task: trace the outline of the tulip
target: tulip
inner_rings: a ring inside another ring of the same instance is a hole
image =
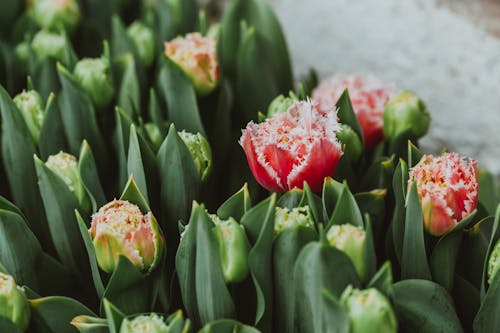
[[[351,260],[360,278],[364,280],[366,276],[365,251],[366,251],[366,233],[362,228],[349,224],[343,224],[341,225],[334,225],[327,231],[327,238],[330,245],[345,253]]]
[[[329,111],[335,104],[345,89],[348,89],[352,105],[358,121],[362,129],[366,149],[372,148],[383,140],[383,115],[384,109],[395,89],[392,85],[386,84],[374,77],[368,76],[353,75],[349,76],[339,74],[331,77],[321,82],[317,88],[312,92],[312,98],[318,102],[321,109],[325,112]]]
[[[153,313],[148,315],[139,315],[132,319],[125,318],[121,325],[119,333],[168,333],[170,330],[164,318],[157,314]]]
[[[392,139],[404,133],[405,134],[412,139],[418,139],[426,134],[430,125],[430,115],[423,101],[418,96],[411,92],[406,91],[402,91],[389,100],[384,111],[384,135],[386,139]]]
[[[165,43],[165,55],[178,65],[186,74],[190,78],[197,93],[201,96],[207,95],[215,89],[219,81],[219,66],[216,53],[216,42],[213,36],[204,37],[199,33],[190,33],[183,37],[178,37],[170,41]]]
[[[76,28],[80,18],[80,9],[77,0],[31,0],[32,7],[31,8],[32,16],[40,27],[47,30],[64,30],[70,32]]]
[[[29,324],[31,315],[29,304],[23,288],[18,287],[12,276],[0,272],[0,317],[4,317],[8,319],[22,331],[24,332],[27,328]]]
[[[65,48],[67,41],[63,35],[55,33],[48,32],[43,30],[36,33],[32,41],[31,46],[36,56],[40,59],[48,58],[52,58],[59,61],[64,62],[65,56]]]
[[[99,109],[105,108],[111,101],[113,97],[114,91],[111,75],[111,70],[109,62],[106,58],[84,58],[77,63],[74,69],[74,74],[76,78],[90,97],[95,106]]]
[[[422,209],[425,230],[433,236],[440,236],[452,230],[462,219],[466,217],[477,207],[478,199],[478,180],[475,160],[461,158],[457,153],[447,153],[437,157],[430,155],[424,155],[418,164],[410,170],[409,187],[415,180]]]
[[[258,124],[250,122],[243,131],[240,143],[244,150],[251,170],[255,178],[262,186],[271,191],[284,192],[294,188],[302,188],[305,181],[313,191],[320,191],[325,177],[332,176],[343,153],[337,135],[340,129],[336,113],[332,108],[331,112],[325,113],[321,112],[316,103],[309,101],[302,101],[293,103],[285,113],[281,113]]]
[[[491,284],[500,267],[500,240],[497,240],[497,241],[492,252],[491,251],[490,257],[488,263],[488,268],[487,272],[488,276],[488,283]]]
[[[292,209],[277,207],[276,208],[275,216],[274,233],[277,237],[283,230],[299,227],[314,228],[314,224],[312,215],[308,206],[304,206],[302,207],[296,207]]]
[[[285,95],[280,95],[273,99],[273,101],[269,104],[267,112],[267,117],[271,117],[277,114],[286,112],[295,101],[298,101],[298,97],[292,92],[290,92],[288,97],[283,96]]]
[[[238,283],[244,281],[247,277],[249,273],[248,255],[250,250],[250,244],[242,226],[235,221],[232,217],[227,220],[222,220],[215,215],[210,215],[211,218],[215,225],[214,230],[219,250],[219,252],[224,278],[227,283]]]
[[[350,333],[382,332],[387,333],[397,332],[397,320],[393,309],[388,299],[380,292],[376,289],[372,288],[364,290],[353,289],[352,287],[349,287],[342,293],[341,300],[347,311],[350,323]]]
[[[28,91],[24,91],[16,96],[15,96],[13,100],[17,107],[21,112],[21,114],[36,145],[38,142],[41,128],[43,123],[44,115],[44,108],[42,99],[38,92],[34,90],[30,90]]]
[[[61,151],[58,154],[49,156],[45,165],[61,178],[75,196],[79,204],[83,211],[88,212],[91,210],[91,202],[84,185],[78,167],[77,159],[72,155]]]
[[[149,27],[138,21],[134,21],[127,29],[127,33],[130,38],[133,42],[136,48],[140,58],[145,66],[150,66],[154,60],[155,42],[153,31]]]
[[[102,270],[108,273],[112,273],[116,268],[120,256],[125,256],[137,267],[142,271],[150,272],[160,263],[164,250],[164,239],[162,235],[158,224],[151,212],[144,214],[140,211],[139,207],[127,201],[119,200],[115,200],[102,207],[92,218],[92,223],[89,232],[94,246],[98,264]]]
[[[212,166],[212,155],[210,146],[208,142],[202,134],[198,133],[195,134],[184,131],[177,132],[180,137],[186,145],[192,157],[201,179],[203,181],[207,180],[211,172]]]

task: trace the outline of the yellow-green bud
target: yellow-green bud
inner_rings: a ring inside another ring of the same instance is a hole
[[[488,283],[491,284],[500,267],[500,240],[498,240],[495,245],[493,250],[490,255],[490,257],[488,263],[488,267],[487,271],[488,275]]]
[[[218,245],[223,274],[226,282],[229,283],[237,283],[245,280],[249,273],[248,255],[250,250],[250,244],[247,238],[243,227],[232,218],[226,220],[222,220],[215,215],[209,215],[215,224],[214,231]]]
[[[39,137],[44,118],[44,109],[43,102],[41,97],[37,92],[33,90],[25,91],[15,96],[13,100],[17,107],[20,111],[31,135],[35,144],[38,144]]]
[[[149,66],[151,65],[154,59],[155,41],[154,37],[153,32],[149,27],[138,21],[134,21],[127,29],[127,33],[128,35],[135,45],[139,55],[144,65]]]
[[[0,272],[0,316],[5,317],[17,326],[20,330],[25,331],[29,325],[31,314],[29,304],[23,288],[18,287],[12,276]]]
[[[341,297],[341,301],[344,305],[347,311],[350,323],[350,332],[353,333],[379,332],[390,333],[397,333],[397,320],[392,307],[388,299],[376,289],[372,288],[364,290],[353,289],[352,287],[348,287],[343,293]]]
[[[342,145],[342,149],[346,155],[351,161],[356,162],[359,158],[363,150],[363,146],[359,137],[357,133],[349,126],[345,124],[341,124],[341,131],[337,132],[337,137],[340,141]]]
[[[35,34],[31,44],[32,48],[34,52],[38,58],[53,58],[59,61],[63,62],[64,58],[66,39],[63,35],[42,30]]]
[[[84,58],[77,63],[74,70],[74,75],[81,84],[85,91],[87,92],[95,106],[99,109],[105,108],[111,101],[114,94],[114,90],[111,75],[111,71],[109,61],[105,58]]]
[[[298,227],[314,228],[314,224],[312,215],[308,206],[301,207],[297,207],[292,209],[276,207],[275,216],[274,233],[276,236],[286,229]]]
[[[267,113],[267,117],[271,117],[275,115],[275,114],[282,113],[286,112],[295,101],[298,101],[298,97],[292,92],[290,92],[288,97],[283,96],[285,95],[280,95],[274,98],[271,102],[268,107]]]
[[[208,142],[203,135],[199,133],[195,134],[184,131],[177,132],[186,145],[191,154],[196,167],[199,173],[201,180],[204,181],[208,178],[211,172],[212,166],[212,155],[210,146]]]
[[[119,333],[168,333],[170,330],[164,318],[157,314],[153,313],[148,315],[139,315],[132,319],[125,318],[121,325]]]
[[[49,30],[57,30],[59,31],[64,30],[70,32],[76,28],[80,18],[80,9],[77,0],[32,0],[32,16],[41,28]]]
[[[86,212],[91,212],[91,204],[90,199],[84,186],[79,172],[77,159],[72,155],[61,151],[57,154],[49,156],[45,165],[61,178],[75,196],[82,210]]]
[[[366,274],[365,255],[366,233],[361,227],[357,227],[351,224],[343,224],[341,225],[334,225],[327,231],[327,238],[330,245],[345,253],[351,260],[361,280],[364,280]]]
[[[394,139],[399,135],[405,133],[411,138],[414,139],[420,138],[426,134],[430,125],[430,115],[424,102],[414,93],[407,91],[402,91],[390,99],[385,108],[384,113],[384,135],[386,139]]]

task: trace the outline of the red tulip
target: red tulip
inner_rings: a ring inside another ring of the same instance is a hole
[[[294,102],[286,112],[277,114],[261,123],[257,124],[250,122],[244,130],[240,142],[246,154],[250,168],[255,178],[262,186],[271,191],[282,192],[289,190],[295,187],[302,188],[305,180],[314,192],[321,190],[324,178],[333,175],[342,153],[341,146],[336,136],[340,128],[336,112],[333,109],[326,113],[320,111],[317,104],[310,101]]]
[[[387,84],[372,76],[368,76],[352,75],[350,76],[339,74],[322,81],[312,93],[312,98],[318,102],[321,110],[326,111],[333,107],[345,89],[348,89],[352,105],[358,121],[362,129],[365,143],[365,148],[370,149],[383,140],[383,114],[385,107],[391,96],[395,91],[393,85]]]
[[[478,181],[475,160],[461,158],[457,153],[447,153],[437,157],[430,155],[424,155],[418,164],[410,170],[409,187],[415,180],[422,208],[425,230],[435,236],[440,236],[452,230],[462,219],[466,217],[477,207],[478,195]]]

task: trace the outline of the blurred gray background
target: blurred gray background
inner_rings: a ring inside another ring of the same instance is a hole
[[[433,119],[429,135],[421,142],[424,150],[428,152],[438,152],[444,147],[475,158],[480,164],[500,175],[500,0],[354,0],[272,0],[285,32],[291,53],[296,77],[304,75],[310,67],[315,67],[322,78],[336,72],[373,73],[382,79],[396,83],[399,87],[415,91],[426,101]]]

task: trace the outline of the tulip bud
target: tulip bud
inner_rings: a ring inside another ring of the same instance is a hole
[[[488,283],[491,284],[500,267],[500,240],[498,240],[495,245],[493,250],[490,255],[490,257],[488,263],[488,271],[487,269],[488,277]]]
[[[194,134],[184,131],[177,132],[181,138],[186,145],[191,154],[196,167],[200,175],[201,180],[204,181],[207,179],[211,172],[212,164],[212,155],[210,146],[207,140],[200,133]]]
[[[64,30],[70,32],[76,28],[80,18],[80,9],[77,0],[31,0],[32,5],[31,9],[33,18],[41,28],[48,30],[57,30],[59,31]]]
[[[127,29],[127,33],[128,35],[135,45],[138,52],[140,58],[144,64],[144,65],[149,66],[151,65],[154,59],[155,43],[153,32],[149,27],[138,21],[134,21]]]
[[[388,299],[376,289],[372,288],[364,290],[353,289],[350,285],[343,293],[341,297],[341,301],[347,310],[350,323],[350,333],[382,332],[387,333],[397,332],[397,320],[392,307]]]
[[[339,74],[323,80],[312,93],[312,98],[318,102],[321,110],[327,112],[334,106],[346,88],[347,89],[351,100],[352,106],[363,133],[365,148],[370,149],[383,140],[383,117],[384,109],[391,96],[394,94],[395,89],[393,85],[387,84],[372,76],[348,75]]]
[[[123,200],[115,200],[102,207],[97,213],[93,215],[91,227],[89,231],[94,247],[98,263],[101,269],[107,273],[111,273],[115,270],[120,256],[126,256],[136,267],[145,272],[150,272],[160,263],[164,250],[164,239],[162,235],[158,223],[150,211],[144,215],[140,210],[138,206]]]
[[[218,84],[219,80],[219,66],[216,53],[216,43],[215,38],[210,36],[204,37],[199,33],[190,33],[183,37],[178,37],[169,42],[165,43],[165,55],[178,65],[192,81],[195,89],[199,96],[203,96],[208,94],[214,90]]]
[[[292,92],[290,92],[288,97],[283,96],[285,95],[280,95],[273,99],[273,101],[269,104],[267,112],[267,117],[271,117],[275,115],[275,114],[282,113],[286,112],[291,106],[294,102],[299,100],[297,96]]]
[[[132,319],[125,318],[122,323],[120,329],[119,333],[168,333],[170,330],[163,317],[154,313],[147,315],[141,315],[137,316]]]
[[[360,158],[363,148],[361,141],[358,135],[350,126],[345,124],[341,124],[341,131],[336,135],[342,144],[342,149],[350,161],[356,162]]]
[[[99,109],[105,108],[112,100],[114,93],[113,82],[112,84],[110,64],[108,60],[104,58],[84,58],[77,63],[74,69],[74,75],[81,84],[85,91],[87,92],[95,106]]]
[[[312,215],[308,206],[304,206],[302,207],[298,207],[291,209],[286,208],[276,207],[275,217],[274,232],[275,236],[279,235],[283,231],[290,228],[302,227],[309,228],[314,228],[314,224]]]
[[[29,324],[31,315],[29,304],[23,288],[18,287],[12,276],[0,272],[0,317],[5,317],[18,327],[23,332],[26,330]]]
[[[410,170],[410,175],[408,184],[409,188],[415,180],[418,194],[421,203],[425,230],[434,236],[440,236],[452,230],[462,219],[466,217],[477,207],[478,197],[478,180],[475,160],[461,158],[457,153],[447,153],[437,157],[430,155],[424,155],[417,165]]]
[[[417,139],[425,135],[429,129],[430,121],[430,115],[423,101],[418,96],[411,92],[407,91],[402,91],[389,100],[384,111],[384,135],[386,139],[392,139],[403,133],[407,133],[408,136],[413,139]]]
[[[294,188],[302,188],[305,181],[313,191],[320,191],[323,185],[324,178],[332,176],[342,155],[341,145],[336,136],[340,128],[335,110],[326,113],[319,110],[316,103],[309,101],[296,102],[284,113],[277,114],[261,123],[257,124],[250,122],[243,131],[240,143],[244,150],[251,170],[257,181],[268,190],[278,192],[284,192]]]
[[[345,253],[351,260],[361,280],[365,280],[366,272],[365,256],[366,246],[366,233],[362,228],[346,223],[348,224],[334,225],[327,231],[327,238],[330,245]]]
[[[77,160],[74,156],[61,151],[58,154],[49,156],[45,165],[60,177],[68,187],[70,191],[74,194],[82,210],[86,212],[91,212],[91,204],[90,199],[84,186],[79,172]]]
[[[231,216],[228,220],[222,220],[215,215],[210,215],[211,218],[215,225],[214,230],[219,249],[219,253],[224,277],[226,283],[238,283],[245,280],[249,273],[248,255],[250,250],[250,245],[242,225],[238,224]]]
[[[39,137],[44,118],[44,108],[42,99],[40,95],[34,90],[30,90],[28,91],[24,91],[16,96],[15,96],[13,100],[18,109],[20,110],[23,118],[26,124],[35,144],[38,144]]]
[[[65,48],[66,42],[66,38],[62,35],[45,31],[42,30],[35,34],[31,44],[33,50],[37,57],[42,59],[45,58],[52,58],[59,61],[64,61]]]

